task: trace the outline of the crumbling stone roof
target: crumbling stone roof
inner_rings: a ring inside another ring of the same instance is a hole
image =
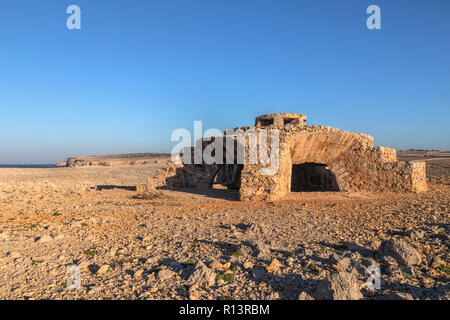
[[[271,114],[267,114],[258,116],[255,121],[255,126],[260,128],[261,127],[266,127],[270,126],[278,128],[283,127],[287,125],[299,125],[304,124],[307,120],[306,115],[294,113],[273,113]]]

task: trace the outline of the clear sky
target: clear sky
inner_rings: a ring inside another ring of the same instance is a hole
[[[76,155],[140,152],[169,152],[176,143],[170,141],[171,132],[178,127],[193,130],[193,120],[202,120],[204,128],[226,129],[242,125],[252,125],[257,114],[277,112],[294,112],[307,114],[309,124],[321,124],[374,135],[376,144],[398,148],[425,148],[450,149],[450,0],[400,0],[341,0],[141,0],[2,0],[0,6],[0,163],[50,163]],[[381,7],[381,30],[368,30],[366,9],[371,3]],[[73,3],[81,8],[81,30],[68,30],[66,8]]]

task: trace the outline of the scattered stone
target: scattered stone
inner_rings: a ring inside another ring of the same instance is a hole
[[[387,295],[383,297],[383,300],[414,300],[413,296],[409,293],[401,292],[392,292]]]
[[[346,271],[346,269],[338,265],[334,264],[333,263],[332,268],[338,271]]]
[[[216,275],[214,271],[209,268],[203,263],[200,261],[198,261],[195,266],[194,270],[187,280],[187,284],[191,286],[193,289],[197,288],[201,286],[205,286],[208,287],[214,284]]]
[[[55,235],[54,240],[61,240],[65,239],[65,235],[64,234],[60,234],[56,236]]]
[[[243,265],[244,269],[248,270],[252,269],[254,265],[250,261],[246,261]]]
[[[199,300],[200,296],[201,295],[197,292],[199,291],[193,290],[189,290],[189,299],[192,300]]]
[[[279,300],[280,298],[279,293],[277,292],[271,292],[267,299],[270,300]]]
[[[231,268],[231,264],[232,263],[228,262],[224,264],[223,264],[222,268],[224,269],[222,270],[229,270]]]
[[[314,299],[311,295],[304,291],[300,293],[298,297],[298,300],[314,300]]]
[[[105,264],[101,266],[97,272],[97,273],[101,275],[102,274],[106,273],[109,269],[109,265],[107,264]]]
[[[273,259],[271,263],[267,268],[267,271],[271,273],[277,273],[282,265],[277,259]]]
[[[51,241],[54,239],[49,235],[45,235],[41,237],[37,237],[35,240],[36,243],[46,243]]]
[[[267,233],[267,232],[266,228],[262,225],[259,225],[255,223],[251,223],[247,225],[247,229],[246,230],[251,233],[258,234],[262,234]]]
[[[410,265],[416,265],[420,264],[422,260],[421,256],[417,250],[407,243],[401,240],[395,239],[383,242],[378,251],[378,254],[383,257],[386,256],[390,256],[394,258],[399,264]]]
[[[20,254],[17,252],[11,252],[7,254],[7,256],[13,259],[16,259],[20,257]]]
[[[345,271],[349,271],[350,268],[352,264],[352,260],[348,257],[342,256],[335,253],[333,253],[329,256],[328,261],[328,263],[332,265],[335,269]]]
[[[379,239],[374,239],[370,244],[370,249],[373,250],[378,250],[379,246],[380,248],[381,242]]]
[[[423,239],[425,235],[425,232],[422,230],[412,230],[411,232],[410,230],[409,236],[412,240],[417,241]]]
[[[163,281],[165,281],[171,279],[175,274],[176,273],[168,269],[163,269],[158,272],[158,280]]]
[[[154,287],[150,288],[148,292],[152,293],[156,293],[158,290],[158,288],[157,287]]]
[[[358,300],[363,298],[356,280],[352,274],[345,272],[337,272],[323,280],[319,281],[313,294],[314,298],[318,300]]]
[[[135,278],[141,278],[144,272],[144,270],[142,269],[140,269],[136,271],[134,275]]]
[[[222,264],[220,262],[216,261],[215,261],[210,264],[210,268],[214,270],[220,270],[218,271],[222,270]]]
[[[263,241],[259,240],[252,242],[253,245],[256,251],[256,254],[258,258],[268,258],[266,257],[270,256],[270,249]]]
[[[146,264],[151,265],[155,264],[158,260],[158,258],[156,257],[148,257],[145,262]]]
[[[88,292],[86,292],[90,295],[94,294],[98,294],[101,289],[101,287],[99,286],[94,286],[90,287]]]
[[[286,261],[288,266],[293,266],[294,262],[294,258],[293,257],[289,257]]]
[[[440,257],[436,256],[431,260],[430,266],[434,268],[436,268],[442,265],[444,265],[444,261],[443,260],[442,261]]]
[[[243,255],[251,255],[253,250],[252,249],[252,248],[247,245],[242,245],[239,250],[239,251],[243,253]]]

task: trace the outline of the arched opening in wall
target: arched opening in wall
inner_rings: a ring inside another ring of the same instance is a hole
[[[292,165],[291,184],[291,192],[314,191],[339,191],[338,184],[335,176],[329,169],[326,164],[318,163],[309,163],[296,164]]]
[[[224,189],[231,189],[235,190],[240,188],[241,172],[243,168],[243,165],[237,164],[223,164],[217,172],[213,180],[212,184],[213,188]]]
[[[282,121],[284,121],[284,126],[288,126],[295,125],[299,123],[298,119],[290,118],[286,118]]]
[[[260,120],[259,121],[259,126],[260,126],[264,127],[269,126],[274,124],[274,120],[272,119],[262,119]]]

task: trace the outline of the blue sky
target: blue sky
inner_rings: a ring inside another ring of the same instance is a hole
[[[75,155],[139,152],[169,152],[176,143],[170,141],[170,135],[175,128],[193,129],[193,120],[202,120],[204,128],[224,129],[253,123],[258,114],[277,112],[295,112],[307,114],[309,124],[321,124],[374,135],[376,144],[399,148],[427,148],[450,149],[450,1],[400,0],[393,1],[325,0],[318,1],[286,0],[188,0],[87,0],[83,1],[47,0],[2,0],[0,6],[0,163],[51,163]],[[82,10],[82,30],[66,29],[66,8],[74,3]],[[380,5],[382,30],[368,30],[366,8],[372,4]]]

